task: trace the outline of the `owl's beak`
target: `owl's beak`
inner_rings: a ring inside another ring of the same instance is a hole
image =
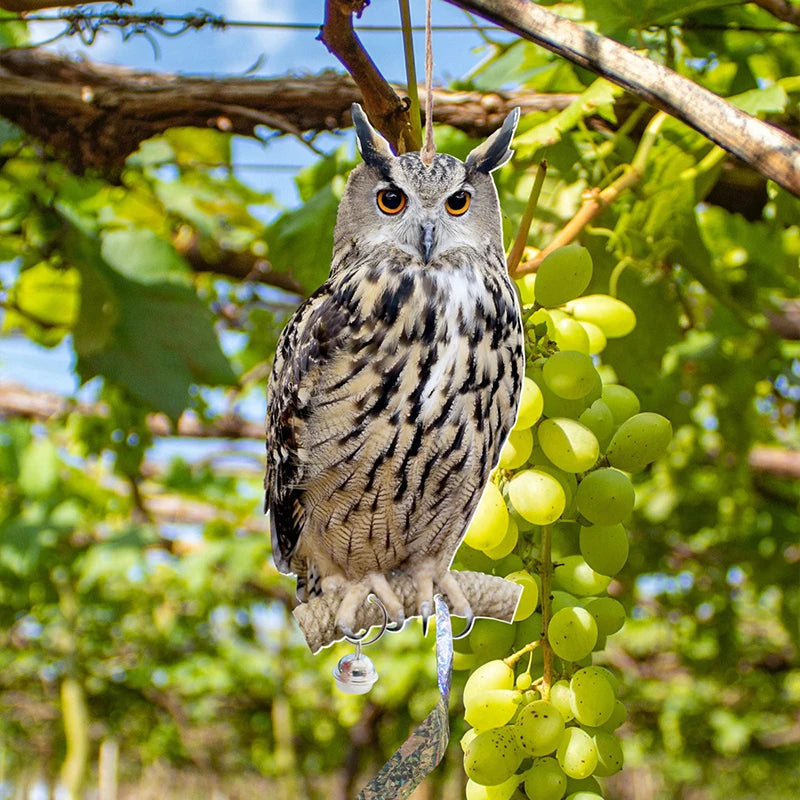
[[[429,221],[422,224],[420,250],[423,256],[424,263],[429,263],[434,245],[435,224]]]

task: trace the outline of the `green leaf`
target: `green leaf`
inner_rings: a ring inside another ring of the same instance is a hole
[[[167,282],[189,285],[191,271],[185,260],[177,254],[173,246],[150,230],[141,227],[104,233],[101,237],[101,254],[106,263],[122,275],[139,283],[148,284]]]
[[[546,121],[526,131],[515,139],[515,148],[526,147],[535,149],[552,145],[560,141],[564,133],[575,127],[582,119],[603,109],[605,117],[612,112],[614,99],[622,94],[622,89],[600,77],[565,109]]]
[[[210,128],[205,129],[193,127],[176,127],[168,130],[163,134],[163,138],[170,146],[174,154],[175,161],[182,166],[210,166],[229,165],[231,154],[230,146],[231,134]]]
[[[620,33],[627,34],[632,30],[641,31],[652,25],[667,24],[700,10],[718,7],[720,4],[719,0],[642,0],[634,3],[624,0],[584,0],[587,18],[595,20],[603,33],[608,34]]]
[[[773,85],[765,88],[755,89],[727,98],[732,104],[754,116],[761,116],[771,113],[784,113],[789,98],[785,90],[780,85]]]
[[[44,325],[72,327],[78,319],[80,303],[80,273],[76,268],[58,269],[43,261],[28,269],[22,271],[12,293],[12,301],[20,311]]]
[[[273,267],[290,275],[300,283],[306,293],[310,293],[326,280],[329,273],[335,223],[339,203],[344,186],[343,178],[338,177],[311,197],[301,207],[283,214],[267,231],[266,238],[269,248],[269,256]]]
[[[342,146],[332,153],[319,160],[312,165],[301,170],[295,175],[295,183],[300,197],[303,202],[307,202],[318,192],[323,189],[338,175],[347,175],[359,161],[349,156],[346,147]]]
[[[176,159],[174,149],[163,137],[159,136],[141,142],[137,150],[127,158],[126,163],[127,167],[137,167],[142,168],[174,163]]]
[[[46,497],[51,494],[57,485],[59,468],[60,463],[56,447],[49,438],[38,438],[31,441],[22,453],[20,460],[20,471],[17,485],[20,491],[28,497]]]
[[[189,389],[192,384],[234,385],[236,377],[221,349],[214,329],[211,315],[191,286],[169,281],[140,283],[111,268],[102,257],[99,242],[73,229],[67,240],[67,251],[82,274],[82,286],[91,291],[99,286],[102,290],[94,296],[83,295],[81,313],[75,337],[79,373],[83,381],[100,374],[123,385],[148,407],[163,411],[176,419],[189,403]],[[102,316],[101,324],[93,328],[89,304],[95,305],[94,313]]]

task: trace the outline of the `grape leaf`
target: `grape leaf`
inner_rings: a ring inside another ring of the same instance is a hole
[[[344,181],[338,177],[308,199],[303,205],[280,216],[268,229],[266,235],[271,263],[275,268],[288,273],[300,283],[306,293],[313,291],[328,277],[332,252],[334,227]]]
[[[194,383],[233,385],[237,380],[221,349],[213,327],[211,315],[190,286],[163,280],[144,283],[133,280],[114,269],[103,259],[99,242],[73,229],[65,248],[82,274],[82,287],[92,288],[99,283],[104,288],[101,294],[89,292],[82,296],[81,315],[75,337],[79,373],[84,382],[98,373],[125,385],[133,395],[150,407],[177,418],[188,405],[190,386]],[[102,314],[108,302],[113,310],[97,330],[99,341],[92,336],[92,320]],[[100,308],[91,306],[100,301]]]

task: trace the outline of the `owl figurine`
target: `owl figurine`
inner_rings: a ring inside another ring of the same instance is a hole
[[[402,627],[405,611],[386,577],[399,570],[414,581],[416,611],[426,624],[435,591],[446,595],[454,614],[472,619],[473,611],[449,567],[517,415],[524,368],[523,330],[518,297],[506,269],[497,192],[490,173],[508,160],[520,109],[514,109],[500,128],[464,160],[438,153],[428,166],[417,152],[394,156],[386,140],[371,126],[359,104],[351,111],[363,163],[351,172],[338,210],[330,277],[294,314],[280,336],[268,389],[266,493],[274,561],[280,571],[297,575],[297,599],[302,602],[334,590],[342,595],[335,622],[344,636],[354,636],[355,613],[372,592],[382,601],[392,623]]]

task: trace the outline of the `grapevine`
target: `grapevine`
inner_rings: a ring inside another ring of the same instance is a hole
[[[618,680],[609,669],[593,664],[593,657],[624,624],[625,608],[606,591],[628,558],[629,544],[625,525],[634,509],[635,494],[630,475],[644,469],[666,451],[672,435],[668,419],[642,410],[633,391],[614,382],[612,371],[599,363],[607,339],[627,336],[637,324],[633,310],[620,299],[601,294],[583,295],[592,278],[592,256],[579,244],[559,248],[543,260],[536,275],[527,275],[519,281],[526,335],[526,370],[518,419],[469,528],[459,558],[464,563],[501,574],[524,587],[513,627],[480,619],[470,640],[460,646],[456,666],[472,670],[464,689],[465,720],[471,727],[462,739],[468,800],[562,800],[600,800],[604,795],[599,779],[615,774],[623,767],[623,750],[615,732],[626,719],[625,707],[617,697]]]

